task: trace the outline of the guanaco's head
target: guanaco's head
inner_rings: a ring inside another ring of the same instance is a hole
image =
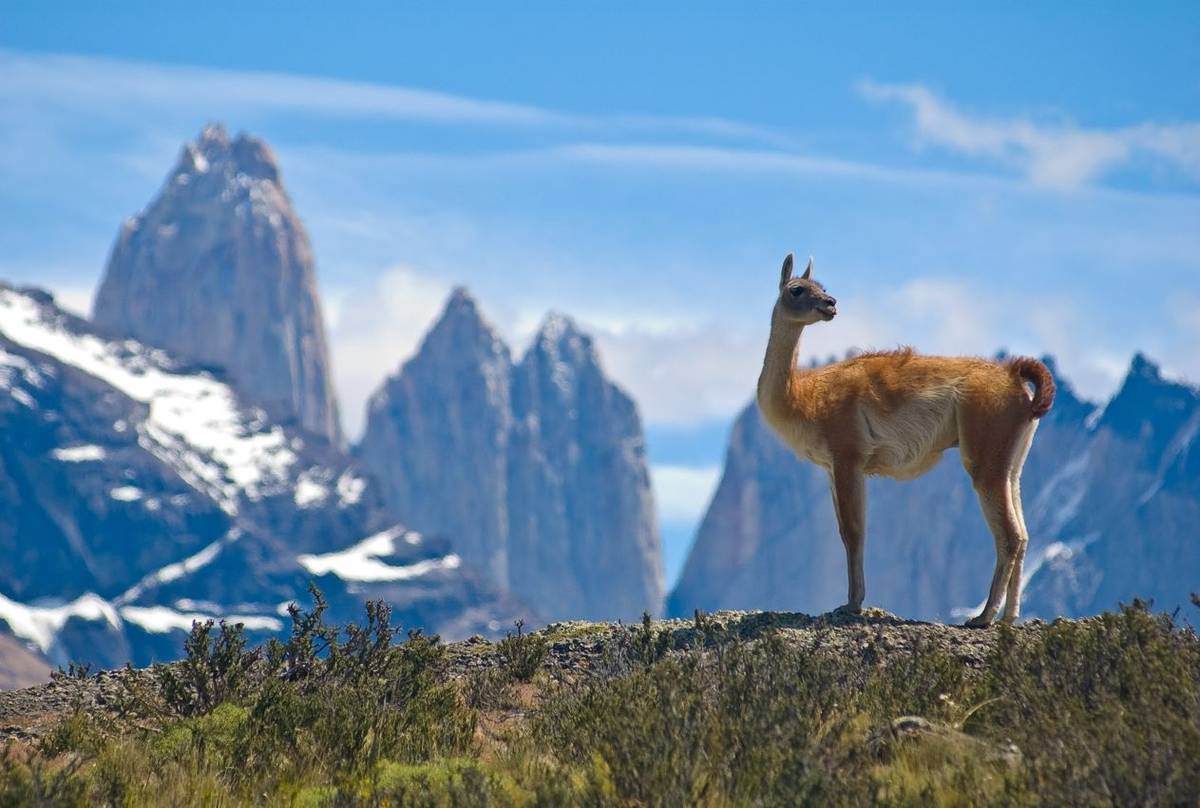
[[[822,321],[832,320],[836,315],[836,299],[829,295],[821,284],[812,279],[813,259],[809,258],[807,267],[801,276],[793,278],[794,258],[790,253],[784,260],[781,272],[777,307],[783,316],[794,322],[806,325]]]

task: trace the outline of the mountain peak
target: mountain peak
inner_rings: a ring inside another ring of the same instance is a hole
[[[539,328],[538,337],[556,341],[578,335],[584,336],[572,318],[567,315],[557,311],[551,310],[544,318]]]
[[[568,317],[548,314],[520,363],[514,367],[508,347],[482,316],[472,296],[461,287],[455,289],[415,355],[372,396],[365,433],[355,451],[383,484],[387,502],[419,531],[452,536],[464,560],[489,571],[493,582],[516,594],[544,618],[633,616],[660,608],[660,551],[640,423],[634,403],[604,376],[588,339]]]
[[[212,174],[222,177],[226,183],[240,176],[279,183],[279,169],[273,152],[265,142],[241,131],[232,140],[222,123],[209,123],[200,133],[195,140],[184,145],[174,174],[192,176]]]
[[[443,317],[448,315],[480,317],[477,302],[465,286],[458,285],[453,288],[444,308]]]
[[[200,147],[207,147],[211,145],[224,146],[229,146],[229,137],[226,129],[222,123],[218,122],[209,122],[202,130],[196,141],[196,145]]]
[[[506,367],[510,364],[508,349],[494,327],[483,315],[475,299],[465,287],[457,286],[452,291],[435,322],[425,335],[415,355],[409,362],[430,363],[435,366],[451,361],[469,365],[482,360],[491,363],[497,362]]]
[[[1109,402],[1099,422],[1101,428],[1106,427],[1127,438],[1138,441],[1147,457],[1156,458],[1161,455],[1166,443],[1200,406],[1200,393],[1185,384],[1163,377],[1159,365],[1140,352],[1132,358],[1129,370],[1120,388]]]
[[[431,330],[430,335],[436,332],[449,331],[457,333],[465,329],[493,334],[494,330],[483,316],[476,300],[464,286],[456,286],[448,297],[440,315]]]
[[[278,183],[279,178],[279,170],[273,151],[264,141],[244,133],[239,133],[231,145],[231,155],[235,173]]]
[[[1135,376],[1150,381],[1159,381],[1162,379],[1160,366],[1139,351],[1133,356],[1128,373],[1129,376]]]
[[[551,355],[560,359],[568,359],[574,364],[597,361],[593,341],[590,335],[581,330],[577,324],[570,316],[551,310],[544,318],[530,348],[530,354],[535,352]]]
[[[120,231],[93,307],[94,321],[110,333],[133,337],[199,363],[224,367],[246,395],[280,422],[298,418],[305,429],[339,443],[340,431],[311,247],[303,226],[283,188],[273,153],[263,141],[241,132],[231,139],[223,125],[213,122],[182,148],[177,165],[156,197]]]

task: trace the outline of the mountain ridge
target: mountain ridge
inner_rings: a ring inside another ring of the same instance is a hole
[[[384,508],[375,482],[334,446],[301,430],[274,422],[259,408],[245,404],[221,376],[131,340],[108,341],[85,321],[56,308],[50,295],[0,285],[0,418],[1,550],[20,563],[0,567],[0,621],[55,662],[88,660],[107,665],[172,658],[193,619],[225,618],[242,622],[258,637],[286,629],[286,603],[302,597],[311,579],[325,591],[334,616],[355,613],[367,597],[387,597],[409,624],[455,636],[492,632],[529,610],[487,585],[442,539],[412,532]]]

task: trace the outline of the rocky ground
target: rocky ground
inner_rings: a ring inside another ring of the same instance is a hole
[[[626,669],[625,659],[634,652],[639,638],[648,638],[664,653],[719,647],[724,643],[752,641],[772,634],[790,643],[814,645],[839,656],[899,656],[920,649],[940,649],[961,660],[967,671],[980,668],[995,641],[996,632],[949,625],[909,621],[880,610],[867,610],[863,615],[829,614],[814,617],[798,613],[725,611],[703,616],[700,620],[663,620],[637,625],[576,621],[556,623],[529,635],[545,641],[545,656],[540,665],[550,676],[567,681],[581,677],[614,675]],[[81,677],[58,673],[48,683],[28,688],[0,692],[0,742],[33,740],[49,731],[60,718],[79,705],[101,712],[114,710],[131,687],[147,686],[153,681],[148,670],[122,669]],[[499,644],[478,636],[448,645],[446,675],[457,680],[498,668],[506,663]],[[1020,635],[1032,635],[1046,624],[1034,620],[1017,628]]]
[[[649,628],[657,635],[666,635],[665,647],[677,651],[735,641],[755,640],[773,633],[792,643],[818,643],[830,652],[842,655],[860,655],[869,651],[901,654],[916,647],[944,649],[962,660],[967,668],[979,668],[994,642],[994,632],[958,626],[905,620],[880,609],[868,609],[861,615],[831,613],[814,617],[797,613],[749,611],[723,611],[704,616],[702,621],[677,619],[652,621]],[[547,639],[546,667],[552,672],[604,675],[612,667],[614,655],[642,625],[572,621],[553,624],[535,634]],[[478,637],[449,645],[452,675],[461,675],[501,664],[497,645]],[[1041,622],[1036,620],[1021,627],[1022,632],[1036,631]]]

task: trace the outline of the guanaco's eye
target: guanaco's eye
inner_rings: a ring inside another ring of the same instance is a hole
[[[790,291],[791,295],[795,298],[799,298],[803,295],[805,291],[804,287],[797,286],[791,288]]]

